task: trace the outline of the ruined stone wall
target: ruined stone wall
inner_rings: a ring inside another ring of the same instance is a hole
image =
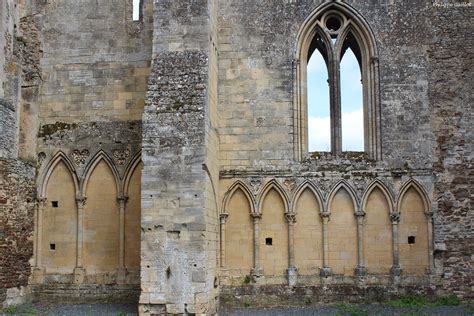
[[[19,137],[18,130],[21,105],[21,88],[24,78],[24,63],[17,57],[21,47],[18,42],[19,35],[18,30],[19,21],[22,14],[17,2],[8,0],[0,2],[0,302],[5,306],[22,303],[29,299],[29,290],[26,286],[30,275],[30,261],[33,251],[33,224],[35,201],[35,167],[31,161],[18,159]]]
[[[435,257],[443,277],[443,288],[461,296],[473,298],[474,274],[473,260],[474,246],[473,223],[474,219],[472,199],[473,177],[472,163],[474,158],[473,153],[472,113],[473,95],[468,83],[473,81],[473,40],[471,32],[474,12],[471,2],[452,1],[435,1],[431,11],[430,27],[432,31],[432,41],[428,55],[430,61],[429,76],[429,97],[431,113],[431,130],[436,140],[434,147],[433,167],[436,178],[434,185],[436,199],[435,210],[437,224],[435,230]]]
[[[461,297],[470,297],[472,241],[472,208],[469,203],[468,179],[460,171],[465,173],[472,158],[471,133],[467,130],[470,96],[464,88],[444,79],[454,73],[456,78],[470,78],[468,49],[472,46],[466,38],[468,27],[461,25],[472,20],[472,7],[468,4],[442,4],[423,2],[390,2],[344,1],[368,24],[376,42],[377,56],[371,60],[378,64],[380,96],[380,119],[382,159],[374,161],[353,153],[344,153],[338,157],[328,154],[306,155],[302,162],[294,160],[294,111],[295,81],[298,77],[294,70],[300,28],[305,20],[323,1],[258,1],[251,4],[235,1],[221,1],[219,9],[219,103],[220,123],[219,127],[221,175],[220,188],[224,222],[220,228],[226,232],[224,247],[224,267],[221,271],[222,282],[230,287],[245,284],[250,276],[259,284],[291,283],[291,255],[286,248],[293,242],[297,265],[308,273],[307,264],[298,259],[298,251],[309,246],[301,240],[301,232],[293,233],[294,241],[276,238],[279,249],[274,251],[273,266],[268,264],[265,234],[272,238],[272,232],[266,228],[280,224],[283,234],[288,234],[293,218],[284,218],[282,212],[296,213],[296,227],[310,220],[298,205],[297,190],[308,181],[321,196],[319,204],[307,202],[320,212],[322,222],[327,221],[329,237],[322,237],[323,223],[316,223],[312,227],[320,230],[317,244],[329,239],[327,248],[313,255],[313,265],[321,267],[321,276],[330,277],[319,279],[315,268],[310,279],[298,272],[297,284],[367,284],[372,286],[398,284],[430,291],[428,285],[433,286],[439,295],[454,292]],[[393,210],[373,221],[372,209],[390,209],[380,200],[366,199],[374,180],[382,182],[393,202]],[[331,208],[334,191],[343,180],[354,193],[355,210],[350,208],[351,203],[337,202],[338,209],[349,212],[347,216],[337,215]],[[265,188],[273,182],[281,188],[281,199],[272,198],[273,208],[281,209],[278,214],[269,215],[274,222],[268,222],[261,210],[275,210],[265,206]],[[345,225],[360,242],[344,250],[338,232]],[[240,246],[243,253],[248,252],[250,240],[253,259],[258,254],[260,262],[252,262],[252,268],[248,269],[249,261],[226,249]],[[236,183],[246,189],[248,203],[232,201]],[[392,253],[377,248],[378,239],[387,237],[399,240],[393,243]],[[325,270],[321,258],[326,251],[330,270]],[[417,183],[419,197],[409,188],[410,183]],[[416,245],[409,244],[409,237],[416,236]],[[241,213],[237,219],[232,219],[232,210]],[[250,222],[241,215],[253,212]],[[338,222],[340,227],[331,230],[331,222]],[[227,286],[222,297],[227,300],[229,292]],[[357,277],[352,280],[346,276],[353,273]],[[450,47],[462,46],[453,53]],[[453,250],[445,250],[451,241]],[[255,244],[255,236],[257,232],[261,235]],[[273,291],[267,287],[261,294]],[[444,175],[438,179],[437,171]],[[396,233],[390,226],[397,226]]]
[[[17,138],[18,128],[18,120],[19,82],[19,74],[20,70],[15,61],[13,48],[15,36],[14,27],[18,21],[19,16],[18,11],[15,7],[14,1],[3,1],[0,5],[0,99],[0,157],[6,157],[11,158],[17,156],[18,146]]]
[[[144,129],[143,152],[144,166],[142,184],[142,224],[143,228],[141,272],[142,292],[140,299],[140,310],[143,314],[168,313],[211,313],[216,310],[215,293],[217,221],[214,193],[211,180],[216,177],[215,165],[207,165],[213,158],[208,156],[214,149],[215,138],[212,119],[216,102],[215,47],[216,40],[211,21],[215,21],[215,1],[164,1],[155,1],[155,27],[152,70],[148,88],[148,95],[143,122]]]
[[[141,1],[140,20],[132,21],[132,1],[62,1],[38,2],[36,15],[25,21],[25,29],[38,30],[37,43],[42,51],[37,63],[41,87],[32,94],[30,106],[24,110],[21,128],[24,153],[33,152],[38,162],[38,175],[37,182],[39,202],[35,233],[37,249],[35,253],[32,282],[36,294],[41,297],[54,297],[58,299],[78,299],[104,297],[111,299],[137,301],[139,277],[137,242],[140,237],[140,209],[135,201],[140,200],[140,185],[135,171],[141,160],[142,127],[141,122],[150,68],[153,19],[153,1]]]
[[[33,234],[35,198],[35,192],[34,188],[35,174],[34,166],[30,163],[19,160],[9,159],[0,159],[0,303],[7,299],[6,304],[21,303],[27,298],[28,291],[24,288],[28,285],[28,278],[30,274],[30,262],[33,252]]]

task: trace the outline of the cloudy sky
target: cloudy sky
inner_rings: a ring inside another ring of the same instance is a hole
[[[139,12],[140,0],[133,0],[133,20],[139,20],[140,16],[139,17]]]
[[[351,50],[348,50],[341,61],[341,95],[342,117],[342,146],[344,151],[364,151],[363,121],[362,98],[362,86],[360,80],[361,76],[357,60]],[[328,75],[325,63],[320,53],[316,49],[308,64],[308,101],[309,151],[330,151],[330,128],[329,105],[329,90],[327,82]]]

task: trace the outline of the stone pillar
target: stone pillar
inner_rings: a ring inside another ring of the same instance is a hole
[[[433,250],[434,252],[433,245],[433,213],[434,212],[430,211],[429,212],[425,212],[425,213],[427,220],[428,229],[427,231],[428,237],[427,235],[428,247],[428,255],[429,265],[427,269],[427,274],[433,274],[435,270],[434,259]]]
[[[76,266],[74,270],[74,281],[77,285],[83,283],[85,275],[85,270],[83,267],[83,242],[84,244],[83,235],[83,231],[84,209],[87,197],[83,196],[77,196],[76,199],[77,214],[76,247]]]
[[[142,149],[143,170],[141,180],[141,225],[142,229],[141,248],[146,250],[141,253],[141,288],[139,315],[170,314],[213,314],[217,312],[218,292],[215,281],[218,276],[220,254],[217,250],[218,245],[211,240],[218,242],[220,221],[217,199],[219,171],[217,154],[219,147],[216,131],[217,107],[218,49],[217,26],[218,0],[187,1],[181,0],[153,0],[153,19],[161,25],[171,26],[163,28],[156,23],[153,36],[152,59],[142,123],[143,128]],[[184,14],[186,18],[176,19]]]
[[[124,283],[126,278],[125,255],[125,218],[126,206],[128,199],[125,195],[117,198],[119,205],[119,263],[117,271],[117,283]]]
[[[294,225],[296,221],[296,214],[291,212],[285,213],[285,218],[288,224],[288,250],[289,262],[289,266],[287,270],[288,278],[288,282],[289,286],[295,286],[297,283],[297,269],[295,265],[294,252]]]
[[[330,212],[323,212],[319,214],[322,218],[323,222],[323,228],[322,226],[323,234],[323,266],[320,271],[320,275],[323,277],[327,277],[331,275],[331,269],[329,268],[328,257],[329,252],[328,235],[328,225],[330,214]]]
[[[35,210],[35,231],[34,254],[34,258],[33,279],[33,283],[42,283],[44,275],[44,269],[42,266],[42,255],[41,257],[42,249],[42,228],[43,214],[46,207],[47,199],[46,197],[39,197],[38,200],[38,204]]]
[[[400,213],[396,212],[392,212],[390,215],[392,226],[392,232],[393,254],[393,264],[390,271],[392,278],[392,282],[396,284],[400,283],[400,279],[402,271],[399,262],[399,238],[398,225],[400,221]]]
[[[363,224],[366,213],[362,211],[355,214],[357,221],[357,230],[358,246],[357,244],[358,250],[358,263],[356,269],[355,267],[355,272],[356,282],[360,284],[365,284],[365,278],[367,274],[367,268],[365,267],[364,248],[363,250],[364,244],[364,229]]]
[[[254,265],[251,271],[251,275],[255,283],[261,280],[263,276],[263,270],[260,266],[260,230],[259,226],[262,215],[261,213],[251,213],[252,219],[253,217],[254,229]]]
[[[225,233],[226,226],[226,222],[229,214],[227,213],[221,213],[220,216],[220,267],[223,268],[226,266],[225,257],[225,251],[226,251],[225,247],[226,239],[225,241],[226,231]]]

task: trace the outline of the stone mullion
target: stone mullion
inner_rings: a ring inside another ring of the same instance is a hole
[[[226,266],[226,246],[225,248],[226,240],[225,238],[226,234],[226,225],[227,219],[229,215],[228,213],[221,213],[220,216],[220,267],[223,268]]]
[[[254,227],[254,265],[252,270],[251,273],[254,279],[254,280],[258,280],[263,274],[263,270],[260,266],[260,226],[260,222],[262,215],[261,213],[252,213],[251,215],[253,219]]]
[[[400,266],[399,259],[399,231],[400,213],[396,212],[390,213],[390,217],[392,225],[392,234],[393,256],[393,264],[391,270],[391,274],[394,281],[398,283],[402,271]]]
[[[323,223],[322,232],[323,230],[323,266],[320,272],[321,272],[321,276],[329,276],[331,272],[329,265],[328,258],[329,253],[328,232],[328,225],[330,213],[328,212],[323,212],[319,215],[322,217]]]
[[[339,58],[337,52],[332,51],[332,55],[330,59],[328,70],[329,73],[330,95],[331,137],[331,151],[336,154],[342,153],[342,127],[341,104],[340,81],[340,63]]]
[[[296,221],[296,213],[285,212],[285,218],[288,224],[288,248],[289,266],[287,271],[288,277],[289,285],[292,286],[296,285],[297,279],[297,270],[295,265],[294,248],[294,225]]]

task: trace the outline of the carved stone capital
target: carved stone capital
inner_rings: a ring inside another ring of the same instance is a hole
[[[221,213],[219,214],[220,224],[226,224],[227,219],[229,215],[228,213]]]
[[[428,221],[431,221],[429,222],[433,221],[434,212],[433,211],[429,211],[424,213]]]
[[[285,215],[285,220],[286,218],[287,223],[292,224],[296,223],[296,213],[293,213],[287,212],[283,215]]]
[[[45,197],[38,197],[37,200],[40,207],[45,207],[47,200],[47,198]]]
[[[329,218],[331,214],[330,212],[320,212],[321,219],[322,218]]]
[[[250,216],[255,220],[260,220],[262,218],[262,214],[260,213],[251,213]]]
[[[79,196],[77,197],[76,198],[76,202],[78,207],[84,207],[86,203],[87,199],[87,197],[83,196]]]
[[[390,212],[390,219],[392,224],[398,224],[400,221],[400,213],[396,212],[392,212],[391,214]]]
[[[119,196],[121,197],[117,197],[117,201],[121,204],[125,205],[126,204],[128,200],[128,196]]]
[[[355,216],[358,218],[362,218],[365,217],[366,213],[363,211],[358,211],[360,212],[355,212]]]

